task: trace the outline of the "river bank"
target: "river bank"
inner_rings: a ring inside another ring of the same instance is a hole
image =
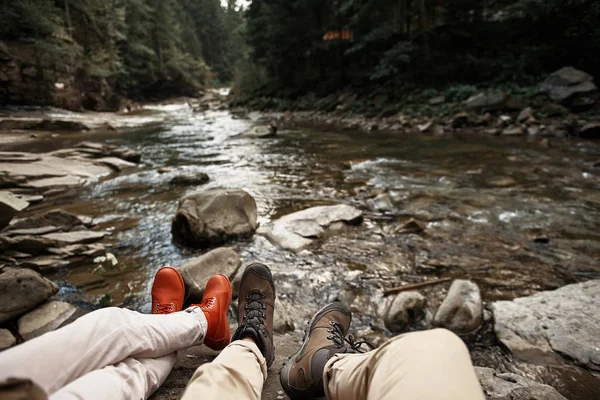
[[[350,305],[354,313],[354,333],[377,344],[398,333],[398,324],[406,330],[431,325],[448,296],[454,280],[467,280],[476,285],[479,296],[470,309],[478,325],[474,332],[462,333],[476,365],[527,376],[554,386],[569,399],[588,399],[597,394],[598,373],[581,360],[556,358],[552,361],[519,360],[501,340],[494,321],[493,306],[499,302],[553,291],[566,285],[599,279],[598,188],[600,150],[594,141],[562,140],[547,147],[521,138],[474,134],[464,141],[454,135],[426,135],[419,132],[374,130],[309,129],[283,123],[290,115],[251,113],[246,120],[215,105],[202,110],[198,104],[183,102],[139,111],[151,120],[146,124],[121,125],[111,132],[94,131],[29,138],[36,130],[24,133],[31,141],[9,144],[10,151],[25,151],[43,158],[44,154],[90,141],[140,152],[141,159],[138,165],[93,179],[66,198],[44,201],[18,215],[29,218],[59,208],[69,213],[94,219],[93,231],[111,233],[100,241],[119,263],[93,256],[81,264],[60,267],[43,277],[56,283],[57,294],[52,298],[86,311],[110,304],[149,312],[149,290],[155,270],[166,264],[193,270],[212,247],[198,249],[172,240],[172,222],[179,210],[179,200],[199,190],[203,193],[220,188],[243,189],[255,200],[258,231],[249,237],[227,241],[236,261],[220,264],[234,280],[242,266],[253,261],[263,261],[272,267],[278,287],[280,307],[290,318],[280,328],[277,339],[284,349],[296,346],[300,329],[320,305],[339,298]],[[187,374],[206,356],[192,349],[193,359],[182,351],[179,364],[161,394],[167,398],[182,392]],[[429,315],[428,319],[402,318],[401,295],[384,293],[394,287],[438,281],[435,285],[417,286],[421,311],[405,315]],[[277,133],[260,138],[255,134],[257,121],[278,119],[282,122]],[[305,212],[300,220],[306,220],[308,208],[315,223],[300,230],[285,230],[297,211]],[[313,207],[348,205],[343,215],[326,212],[327,224]],[[271,372],[272,399],[279,397],[276,371]],[[576,322],[592,330],[594,319],[583,316]],[[506,332],[519,332],[520,327],[506,325]],[[569,299],[587,301],[587,297],[569,294]],[[184,185],[171,183],[180,176],[185,176]],[[85,122],[87,113],[77,115]]]

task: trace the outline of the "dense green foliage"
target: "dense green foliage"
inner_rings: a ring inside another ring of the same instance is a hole
[[[540,76],[566,65],[572,65],[592,73],[600,68],[600,5],[596,0],[282,0],[254,0],[247,13],[248,40],[252,50],[248,61],[254,66],[238,79],[239,90],[246,93],[292,97],[311,92],[322,95],[345,87],[372,93],[379,91],[395,94],[415,86],[445,87],[454,84],[495,84],[508,81],[527,85],[537,82]],[[352,31],[352,39],[323,40],[326,32]],[[256,77],[264,78],[259,85]]]
[[[84,106],[91,108],[107,108],[98,103],[112,103],[123,97],[138,99],[157,99],[178,95],[194,95],[203,85],[230,80],[236,63],[245,50],[240,34],[243,22],[241,12],[233,2],[224,8],[219,0],[5,0],[0,5],[0,38],[10,45],[11,52],[18,52],[19,58],[34,67],[40,84],[50,87],[56,82],[65,82],[69,85],[83,89],[87,94]]]

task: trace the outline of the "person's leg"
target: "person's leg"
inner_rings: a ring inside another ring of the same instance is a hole
[[[263,384],[267,377],[267,369],[266,360],[254,342],[243,340],[233,342],[221,352],[219,356],[211,363],[204,364],[197,369],[189,383],[182,400],[200,399],[205,400],[236,400],[240,399],[259,400],[261,395]]]
[[[152,395],[165,381],[177,360],[176,353],[171,354],[158,358],[128,358],[118,364],[105,367],[88,373],[59,390],[51,396],[49,400],[74,400],[83,399],[106,400],[132,400],[145,399]]]
[[[484,396],[472,365],[468,350],[459,337],[444,328],[427,331],[410,333],[391,339],[378,349],[365,354],[338,354],[333,356],[326,365],[323,378],[325,391],[328,399],[359,400],[426,400],[443,399],[484,400]]]
[[[276,296],[274,283],[272,275],[268,267],[262,264],[251,264],[244,272],[240,285],[238,304],[238,327],[233,336],[233,340],[212,363],[203,365],[198,368],[191,380],[184,394],[183,399],[188,400],[199,398],[203,400],[217,400],[260,399],[264,381],[267,377],[267,371],[274,359],[273,328],[274,305]]]
[[[0,383],[11,377],[30,379],[44,389],[49,396],[69,383],[90,372],[120,362],[129,357],[142,358],[161,357],[191,346],[201,344],[207,330],[207,322],[203,312],[196,306],[185,311],[166,315],[146,315],[125,309],[109,308],[96,311],[84,316],[67,326],[0,353]]]

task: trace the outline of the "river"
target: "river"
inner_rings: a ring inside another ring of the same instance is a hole
[[[315,131],[308,129],[283,130],[273,139],[250,139],[236,136],[250,127],[253,121],[233,118],[226,110],[194,113],[186,103],[146,108],[144,125],[132,124],[117,134],[68,136],[11,146],[12,150],[43,151],[70,146],[84,139],[120,144],[142,151],[141,167],[104,178],[78,192],[76,196],[35,207],[31,212],[58,207],[75,213],[93,216],[101,229],[111,232],[112,251],[120,262],[115,268],[98,271],[94,264],[48,276],[61,284],[60,298],[91,309],[103,298],[111,304],[150,312],[149,291],[153,275],[162,265],[179,265],[201,252],[173,244],[170,227],[180,197],[198,188],[173,188],[168,182],[183,170],[207,172],[211,179],[205,187],[243,188],[257,200],[260,224],[283,215],[312,206],[343,202],[363,209],[366,217],[362,225],[332,236],[320,246],[295,254],[283,251],[261,236],[232,244],[245,262],[262,261],[273,268],[279,296],[290,311],[299,329],[322,304],[338,298],[351,304],[356,317],[352,326],[366,334],[389,335],[381,321],[387,300],[380,293],[385,288],[436,278],[469,278],[479,284],[485,302],[519,297],[585,280],[600,279],[600,169],[593,164],[600,159],[598,143],[562,140],[541,145],[539,140],[477,136],[447,137],[376,133]],[[426,228],[422,234],[396,235],[393,229],[412,217],[422,222]],[[442,300],[448,285],[423,289],[434,309]],[[384,213],[374,207],[373,198],[385,191],[395,205]],[[474,358],[489,359],[490,351],[473,346]],[[174,167],[170,172],[158,173],[159,167]],[[92,270],[98,279],[89,281]]]

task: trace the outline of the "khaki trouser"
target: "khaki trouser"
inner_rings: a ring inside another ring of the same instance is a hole
[[[429,400],[440,399],[481,400],[485,399],[471,362],[468,350],[459,337],[444,328],[427,331],[411,333],[395,337],[377,349],[365,354],[336,355],[325,366],[324,383],[328,399],[349,400]]]
[[[175,351],[202,343],[206,330],[206,319],[198,308],[194,307],[183,312],[162,316],[146,315],[122,309],[105,309],[88,314],[66,327],[23,344],[0,354],[0,383],[12,377],[31,380],[42,388],[52,400],[75,399],[95,400],[100,399],[146,399],[165,381],[176,360]],[[448,331],[439,329],[399,336],[389,341],[377,350],[364,354],[339,355],[332,358],[325,367],[325,388],[328,399],[351,400],[385,400],[389,399],[416,400],[448,399],[483,400],[483,394],[475,375],[467,349],[459,338]],[[237,341],[230,344],[212,363],[201,365],[194,374],[183,396],[184,400],[200,399],[207,400],[259,399],[267,373],[265,360],[255,344],[245,341]]]
[[[447,330],[438,329],[429,331],[406,334],[393,338],[376,350],[363,354],[336,355],[326,364],[324,381],[327,398],[333,400],[435,400],[441,399],[481,400],[485,398],[475,374],[467,348],[459,337]],[[256,347],[245,342],[234,342],[211,364],[202,365],[195,373],[186,390],[182,400],[205,399],[235,400],[240,399],[259,400],[266,375],[265,360]]]

